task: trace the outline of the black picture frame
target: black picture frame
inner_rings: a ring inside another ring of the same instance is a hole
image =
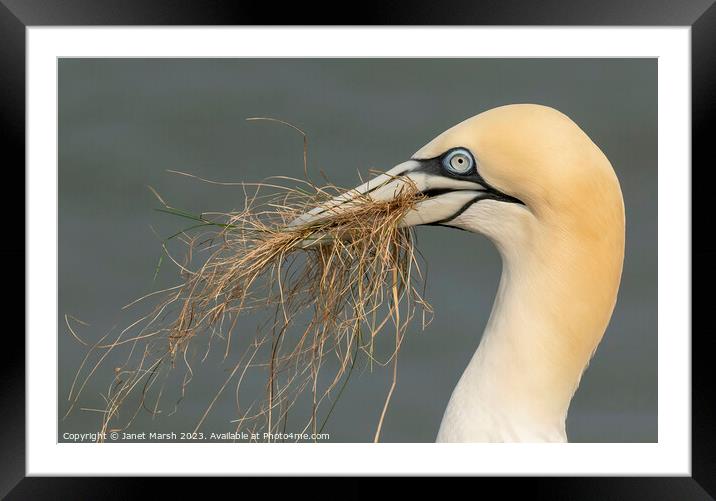
[[[142,25],[268,25],[298,24],[365,25],[568,25],[691,26],[692,85],[692,175],[713,168],[712,141],[706,129],[716,115],[716,5],[713,0],[644,0],[637,2],[625,0],[545,0],[540,2],[511,0],[478,2],[459,0],[444,2],[359,2],[343,22],[327,21],[304,2],[277,7],[267,3],[248,4],[228,1],[148,0],[0,0],[0,130],[6,141],[2,152],[4,174],[16,174],[16,184],[6,178],[5,214],[17,214],[19,203],[8,196],[24,183],[25,147],[25,31],[28,26]],[[716,442],[713,429],[716,406],[708,391],[713,379],[709,364],[711,331],[692,328],[692,477],[588,478],[534,478],[500,483],[500,492],[508,496],[528,485],[531,495],[576,499],[712,499],[716,494]],[[25,345],[22,336],[7,329],[2,347],[3,375],[0,385],[0,495],[13,499],[95,499],[124,499],[145,494],[154,482],[147,479],[54,478],[25,477]],[[713,283],[716,248],[707,237],[692,233],[692,267],[698,270],[692,285]],[[25,240],[16,236],[0,250],[7,263],[33,264],[25,260]],[[692,183],[692,202],[707,202],[710,183]],[[164,496],[183,489],[185,482],[175,480],[161,484]],[[692,308],[706,304],[708,296],[692,295]],[[691,210],[695,220],[714,209]],[[19,266],[7,271],[18,275],[11,280],[21,280]],[[353,479],[349,483],[357,486],[365,480]],[[479,479],[480,483],[500,481],[493,479]]]

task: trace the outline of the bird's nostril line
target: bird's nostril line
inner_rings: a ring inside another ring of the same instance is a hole
[[[455,189],[449,188],[443,188],[437,189],[430,189],[423,192],[424,195],[429,198],[433,198],[444,194],[456,191]]]

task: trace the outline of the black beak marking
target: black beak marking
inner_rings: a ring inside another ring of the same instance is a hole
[[[498,190],[485,181],[476,168],[470,173],[463,175],[458,175],[443,168],[443,158],[456,148],[452,148],[440,156],[427,159],[411,159],[420,164],[393,175],[393,178],[399,178],[411,173],[419,172],[434,176],[441,176],[475,183],[481,185],[481,189],[464,190],[477,192],[476,196],[463,205],[450,217],[427,224],[427,225],[450,226],[446,224],[461,215],[473,204],[482,200],[493,200],[510,203],[525,205],[522,201]],[[451,188],[434,188],[422,192],[429,198],[434,198],[441,195],[462,190]],[[353,199],[350,198],[322,209],[313,215],[317,216],[341,206]],[[384,186],[390,179],[362,193],[362,195],[367,195]]]
[[[483,188],[475,190],[467,190],[477,192],[476,196],[471,199],[462,206],[451,216],[428,224],[428,225],[445,226],[451,226],[447,224],[456,218],[466,211],[469,207],[481,200],[494,200],[509,203],[514,203],[525,205],[521,200],[506,194],[493,187],[483,179],[476,166],[472,172],[463,175],[459,175],[447,170],[443,166],[443,158],[451,153],[456,147],[439,156],[428,159],[412,159],[420,163],[420,165],[410,170],[410,172],[424,172],[431,175],[448,177],[459,180],[469,181],[480,185]],[[430,198],[461,190],[446,188],[438,188],[425,191],[424,194]]]

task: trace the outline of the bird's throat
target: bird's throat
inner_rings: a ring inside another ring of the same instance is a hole
[[[478,348],[454,390],[443,419],[438,436],[440,442],[521,442],[566,441],[565,422],[570,402],[585,369],[605,330],[613,309],[621,271],[623,241],[605,238],[598,242],[568,241],[540,242],[550,252],[512,252],[500,249],[503,260],[503,271],[497,295],[489,321]]]

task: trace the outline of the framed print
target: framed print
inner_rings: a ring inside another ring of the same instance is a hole
[[[525,2],[507,2],[497,10],[461,5],[428,19],[428,10],[357,13],[356,26],[265,25],[264,13],[250,19],[227,8],[205,9],[159,2],[115,8],[104,2],[43,3],[6,1],[1,5],[4,113],[11,161],[26,168],[26,338],[7,336],[13,351],[4,394],[4,491],[17,498],[50,496],[65,488],[89,497],[107,479],[77,482],[62,477],[332,475],[592,477],[532,479],[534,488],[602,497],[632,492],[657,498],[707,498],[713,492],[712,401],[707,395],[707,336],[691,323],[692,205],[709,183],[692,185],[692,164],[705,162],[706,125],[712,113],[715,8],[708,2],[690,2],[674,11],[658,2],[637,11],[618,6],[552,2],[536,11]],[[712,249],[695,234],[697,278],[708,281]],[[127,496],[132,487],[115,477],[117,495]],[[9,269],[23,256],[12,247],[6,254]]]

